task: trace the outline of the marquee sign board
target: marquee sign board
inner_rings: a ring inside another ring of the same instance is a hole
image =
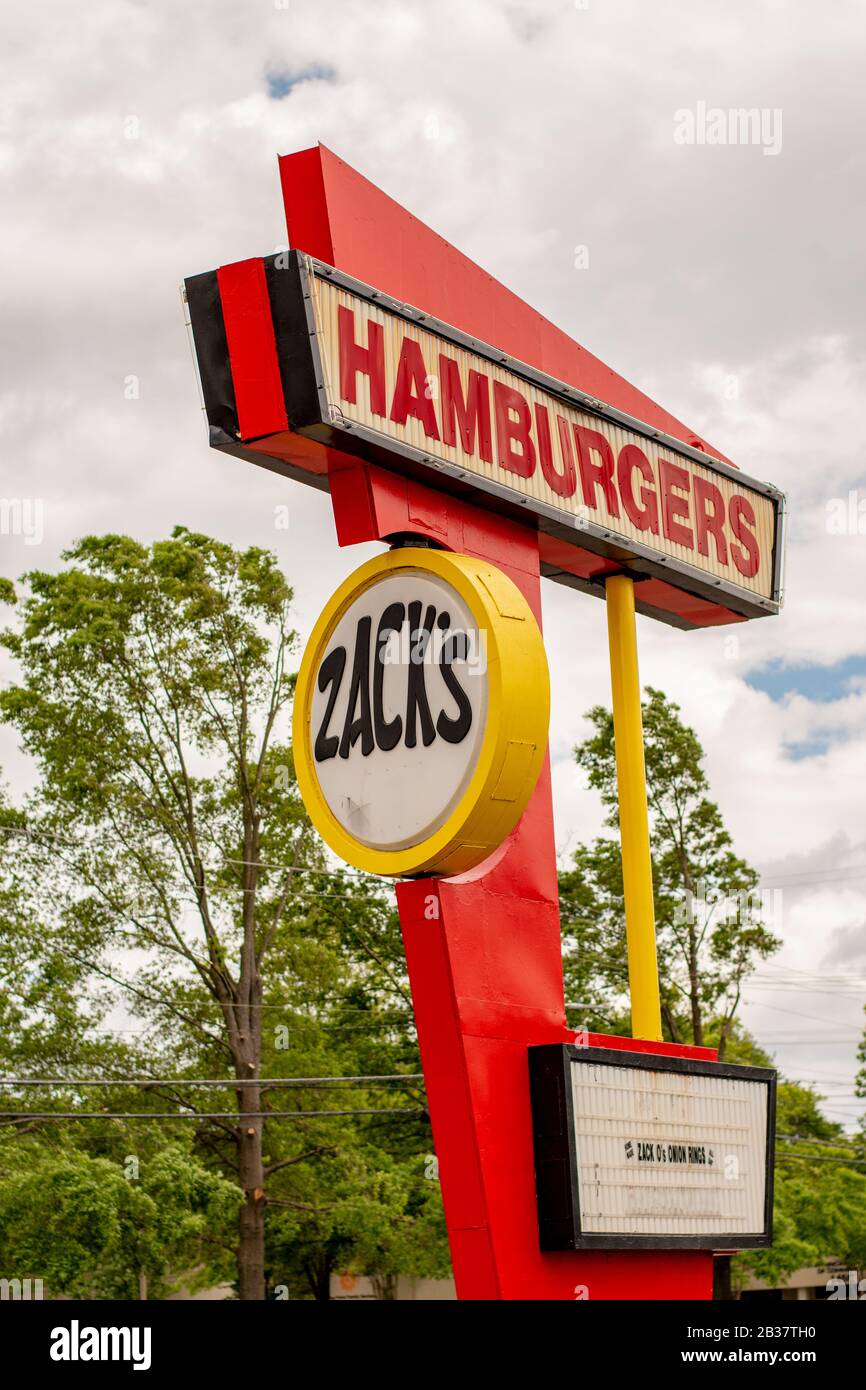
[[[769,1245],[772,1237],[772,1161],[775,1118],[775,1072],[764,1069],[602,1048],[552,1044],[529,1049],[540,1241],[542,1250],[677,1247],[732,1250]]]
[[[549,682],[541,634],[528,604],[511,580],[490,564],[469,557],[404,546],[362,565],[338,590],[319,619],[304,655],[295,698],[293,743],[299,787],[314,824],[332,849],[355,867],[384,874],[457,873],[485,859],[516,825],[535,785],[546,750],[549,713]]]
[[[636,577],[654,578],[748,618],[778,612],[781,602],[784,498],[779,491],[630,416],[316,260],[294,252],[264,261],[286,416],[291,432],[461,493],[482,492],[495,507],[522,514],[559,543],[625,564]],[[207,275],[185,282],[209,419],[227,447],[241,435],[218,358]]]

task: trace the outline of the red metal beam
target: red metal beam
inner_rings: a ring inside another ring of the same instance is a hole
[[[322,144],[280,158],[279,165],[290,245],[318,258],[497,347],[529,364],[729,463],[723,454],[538,312]]]

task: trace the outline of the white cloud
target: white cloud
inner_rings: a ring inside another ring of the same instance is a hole
[[[860,4],[842,0],[831,8],[745,0],[711,8],[593,0],[586,11],[560,0],[537,3],[293,0],[288,7],[214,0],[206,8],[124,0],[82,9],[51,1],[10,14],[0,64],[0,185],[7,214],[0,229],[5,276],[1,414],[5,446],[0,495],[44,498],[46,540],[38,551],[0,536],[0,573],[56,564],[61,548],[86,530],[123,529],[149,539],[179,522],[276,548],[296,587],[299,625],[306,631],[333,585],[369,551],[338,552],[327,499],[206,449],[176,287],[184,275],[273,249],[285,239],[275,155],[321,139],[751,472],[785,487],[792,503],[787,605],[783,617],[739,626],[734,656],[723,630],[688,635],[641,621],[642,675],[677,699],[706,746],[712,784],[743,853],[759,865],[816,860],[831,876],[844,861],[834,848],[862,824],[866,744],[863,689],[829,709],[797,698],[781,706],[745,685],[744,674],[768,659],[832,663],[865,650],[866,537],[827,534],[826,501],[866,485],[863,436],[862,163],[864,32]],[[558,843],[597,832],[600,808],[568,760],[589,704],[609,699],[603,604],[546,584],[545,617],[554,681],[552,740]],[[757,148],[678,147],[673,140],[674,111],[697,103],[783,109],[783,153],[769,160]],[[807,972],[866,914],[862,888],[847,886],[790,915],[786,948]],[[305,81],[279,102],[267,98],[266,73],[331,67],[334,81]],[[821,758],[793,761],[785,749],[831,723],[839,738]],[[0,764],[18,789],[29,775],[8,731],[0,732]],[[273,529],[275,503],[292,505],[291,531]],[[574,245],[589,246],[589,270],[574,269]],[[140,400],[123,398],[127,375],[140,378]]]

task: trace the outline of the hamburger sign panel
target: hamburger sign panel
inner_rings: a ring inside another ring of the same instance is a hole
[[[342,416],[343,422],[365,427],[385,440],[464,470],[468,476],[510,488],[528,507],[542,506],[578,524],[589,521],[616,536],[769,600],[773,591],[774,508],[769,497],[631,429],[573,406],[505,367],[447,341],[434,332],[385,311],[330,282],[314,279],[314,314],[329,412]]]
[[[655,582],[637,587],[637,609],[686,628],[776,613],[781,605],[784,499],[777,488],[747,476],[698,447],[685,443],[539,370],[309,256],[295,251],[248,264],[257,290],[255,313],[240,310],[219,272],[190,278],[185,288],[212,444],[321,488],[329,487],[329,469],[347,454],[463,497],[472,496],[544,532],[542,571],[567,584],[602,595],[611,565]],[[243,408],[252,395],[259,410]]]
[[[397,875],[462,871],[484,860],[517,824],[535,785],[546,750],[550,688],[541,634],[525,599],[506,576],[489,564],[467,557],[409,547],[389,552],[363,566],[340,587],[320,617],[304,655],[296,693],[293,736],[298,782],[310,816],[326,842],[346,861],[364,870]]]

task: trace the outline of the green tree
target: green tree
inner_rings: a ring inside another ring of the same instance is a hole
[[[50,1146],[28,1144],[26,1166],[7,1138],[0,1146],[0,1242],[6,1270],[21,1271],[15,1277],[44,1279],[48,1295],[60,1292],[83,1298],[137,1298],[149,1295],[160,1297],[174,1286],[172,1275],[185,1274],[185,1282],[193,1282],[192,1270],[200,1283],[227,1275],[226,1250],[219,1256],[219,1241],[236,1221],[241,1195],[236,1185],[208,1170],[181,1145],[166,1145],[133,1175],[107,1158],[94,1158],[72,1146],[56,1151]]]
[[[743,984],[755,965],[778,949],[779,942],[763,921],[757,874],[735,851],[717,804],[710,799],[701,745],[694,731],[681,720],[679,708],[660,691],[649,687],[642,703],[655,908],[663,1021],[668,1039],[702,1045],[712,1036],[723,1058],[739,1007]],[[627,967],[621,858],[618,839],[603,835],[574,852],[574,868],[561,876],[560,887],[567,997],[589,1005],[606,1026],[623,1024]],[[610,711],[598,705],[587,713],[594,732],[574,750],[577,763],[607,810],[606,826],[619,828],[613,720]]]
[[[70,886],[62,912],[64,926],[87,958],[116,959],[119,951],[145,951],[146,962],[126,984],[155,1020],[175,1028],[181,1058],[184,1042],[210,1040],[214,1062],[229,1063],[237,1088],[238,1123],[233,1136],[238,1180],[245,1196],[239,1219],[238,1280],[242,1299],[264,1295],[264,1190],[260,1077],[263,981],[267,957],[297,903],[298,871],[322,861],[294,786],[290,749],[277,743],[279,721],[292,700],[293,680],[287,666],[296,641],[288,622],[291,592],[272,555],[252,547],[243,552],[178,527],[171,538],[147,548],[123,536],[87,537],[67,553],[60,573],[29,573],[21,628],[5,632],[2,642],[20,664],[24,679],[0,695],[0,713],[18,729],[43,774],[33,820],[49,848],[40,865],[41,875],[62,874]]]
[[[270,1246],[278,1281],[287,1285],[291,1297],[329,1298],[330,1275],[345,1272],[370,1275],[381,1299],[393,1298],[399,1274],[444,1278],[451,1270],[438,1182],[425,1170],[430,1162],[422,1156],[400,1160],[371,1141],[365,1146],[348,1143],[333,1152],[331,1160],[309,1176],[313,1181],[307,1202],[296,1201],[274,1215]]]
[[[861,1098],[866,1098],[866,1030],[859,1044],[857,1056],[860,1065],[855,1080],[855,1094]],[[861,1118],[861,1128],[862,1136],[866,1141],[866,1114]]]
[[[42,891],[33,874],[25,815],[8,804],[0,787],[0,1069],[4,1077],[61,1076],[70,1068],[103,1066],[112,1054],[112,1045],[99,1030],[112,999],[92,976],[87,963],[77,956],[58,921],[49,924],[42,910]],[[8,1092],[4,1086],[0,1090],[0,1109]]]
[[[0,969],[22,984],[6,1020],[15,1043],[0,1043],[8,1069],[19,1076],[115,1078],[95,1108],[110,1111],[184,1111],[189,1121],[27,1122],[38,1142],[121,1167],[130,1150],[149,1162],[162,1145],[192,1134],[192,1155],[214,1173],[231,1172],[243,1192],[235,1249],[240,1297],[259,1298],[298,1267],[281,1236],[288,1224],[301,1233],[319,1280],[304,1283],[322,1296],[337,1256],[348,1262],[366,1230],[365,1258],[391,1262],[387,1226],[418,1221],[425,1231],[403,1248],[420,1273],[448,1262],[436,1185],[420,1184],[416,1160],[431,1147],[422,1091],[345,1082],[277,1089],[260,1081],[417,1073],[419,1062],[397,918],[378,885],[328,870],[297,793],[287,734],[295,637],[289,625],[290,590],[273,557],[255,548],[242,552],[180,528],[148,548],[122,536],[89,537],[68,552],[61,572],[28,574],[18,623],[1,638],[20,666],[21,680],[0,695],[0,714],[18,729],[42,776],[25,814],[4,812],[15,856],[4,861],[0,889]],[[54,1112],[93,1108],[93,1095],[62,1084],[39,1092],[39,1108]],[[360,1216],[359,1194],[378,1170],[393,1176]],[[121,1003],[136,1031],[115,1037],[105,1011]],[[4,923],[1,887],[14,863],[16,879]],[[225,1089],[194,1090],[186,1081],[225,1077]],[[130,1075],[155,1078],[148,1090],[123,1084]],[[5,1108],[34,1109],[26,1089]],[[263,1118],[283,1108],[295,1112],[289,1120]],[[381,1224],[378,1246],[368,1233]]]
[[[835,1260],[855,1269],[866,1267],[866,1147],[821,1113],[821,1096],[811,1087],[780,1076],[777,1089],[776,1156],[774,1179],[774,1236],[770,1248],[743,1252],[733,1260],[732,1282],[734,1289],[741,1289],[750,1273],[776,1286],[801,1266],[824,1266]],[[773,1066],[773,1059],[741,1029],[735,1028],[730,1035],[729,1060],[746,1065]]]

